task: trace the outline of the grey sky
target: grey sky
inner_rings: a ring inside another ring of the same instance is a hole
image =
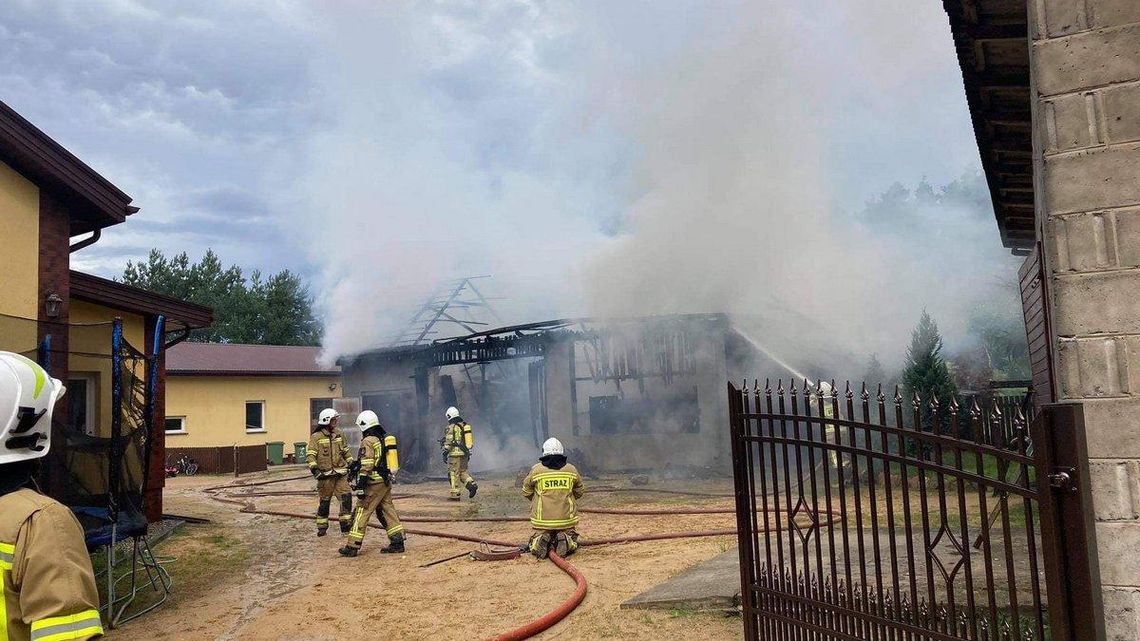
[[[290,266],[310,277],[322,309],[331,319],[392,314],[435,278],[460,272],[495,273],[501,288],[514,292],[518,317],[587,311],[577,301],[598,298],[564,281],[605,264],[612,242],[647,228],[634,215],[685,163],[661,164],[676,150],[708,162],[740,157],[727,171],[747,171],[757,162],[810,164],[812,201],[832,212],[852,212],[894,182],[946,182],[979,166],[945,16],[936,0],[830,0],[731,2],[336,2],[77,2],[0,0],[0,97],[129,193],[143,211],[76,258],[80,267],[110,276],[151,247],[197,256],[211,246],[226,260],[268,271]],[[351,336],[333,331],[344,350],[372,343],[386,330],[372,326]],[[697,130],[726,147],[724,155],[684,139]],[[811,158],[787,151],[800,132],[811,141]],[[690,99],[698,91],[740,103],[738,108]],[[739,143],[765,148],[768,135],[780,140],[762,154],[731,148]]]

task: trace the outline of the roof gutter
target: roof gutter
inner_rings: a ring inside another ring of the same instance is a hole
[[[96,228],[89,237],[70,245],[69,249],[69,253],[73,253],[92,245],[99,241],[101,237],[101,228]]]

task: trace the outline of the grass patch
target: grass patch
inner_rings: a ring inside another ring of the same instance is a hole
[[[189,600],[214,588],[217,582],[220,568],[225,568],[227,575],[250,564],[252,555],[248,546],[241,540],[224,534],[219,525],[185,525],[175,533],[151,549],[154,555],[171,577],[171,592],[166,605],[173,605],[182,600]],[[137,578],[140,588],[138,595],[127,612],[139,611],[157,602],[161,597],[161,591],[152,589],[146,573],[140,568]],[[106,554],[99,553],[92,556],[101,603],[107,603],[106,576],[98,577],[106,569]],[[117,597],[121,597],[129,590],[130,578],[119,580],[116,587]],[[130,566],[128,558],[116,564],[116,578],[128,572]]]

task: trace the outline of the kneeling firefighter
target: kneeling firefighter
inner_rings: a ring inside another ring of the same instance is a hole
[[[0,352],[0,639],[13,641],[46,640],[84,640],[102,636],[98,592],[81,525],[67,507],[33,489],[37,462],[50,450],[52,415],[57,399],[65,393],[64,386],[33,361],[14,353]]]
[[[578,549],[578,534],[575,529],[579,521],[575,502],[584,494],[585,488],[577,469],[567,462],[563,446],[557,438],[550,438],[543,443],[541,461],[533,467],[523,482],[523,495],[532,502],[531,523],[534,530],[527,549],[538,558],[546,558],[551,548],[564,558]]]
[[[347,542],[338,552],[345,556],[356,557],[361,549],[368,523],[374,513],[379,511],[378,518],[389,538],[389,545],[381,549],[382,553],[404,553],[404,529],[395,510],[391,493],[392,477],[399,469],[396,437],[384,431],[375,412],[367,410],[358,414],[357,423],[361,428],[363,437],[358,455],[359,469],[355,483],[355,493],[357,497],[357,505],[353,513],[352,523]]]
[[[450,485],[450,492],[449,499],[457,501],[461,499],[461,486],[468,490],[469,498],[473,498],[478,490],[478,485],[468,471],[470,458],[474,447],[472,429],[470,425],[461,418],[459,410],[455,407],[450,407],[445,414],[448,421],[443,438],[439,440],[443,451],[443,457],[448,466],[448,473]]]
[[[336,429],[340,414],[333,408],[321,410],[317,422],[317,429],[311,434],[306,453],[307,464],[312,474],[317,480],[319,501],[316,518],[317,536],[326,536],[329,525],[330,505],[334,495],[339,497],[339,508],[338,517],[342,533],[348,533],[351,525],[352,501],[352,493],[347,478],[349,468],[353,462],[345,437]]]

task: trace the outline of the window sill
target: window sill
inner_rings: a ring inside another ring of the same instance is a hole
[[[166,430],[165,435],[186,435],[190,432],[183,430],[181,431],[167,431]]]
[[[247,429],[245,433],[248,434],[262,434],[267,433],[267,429],[263,429],[251,430]]]

